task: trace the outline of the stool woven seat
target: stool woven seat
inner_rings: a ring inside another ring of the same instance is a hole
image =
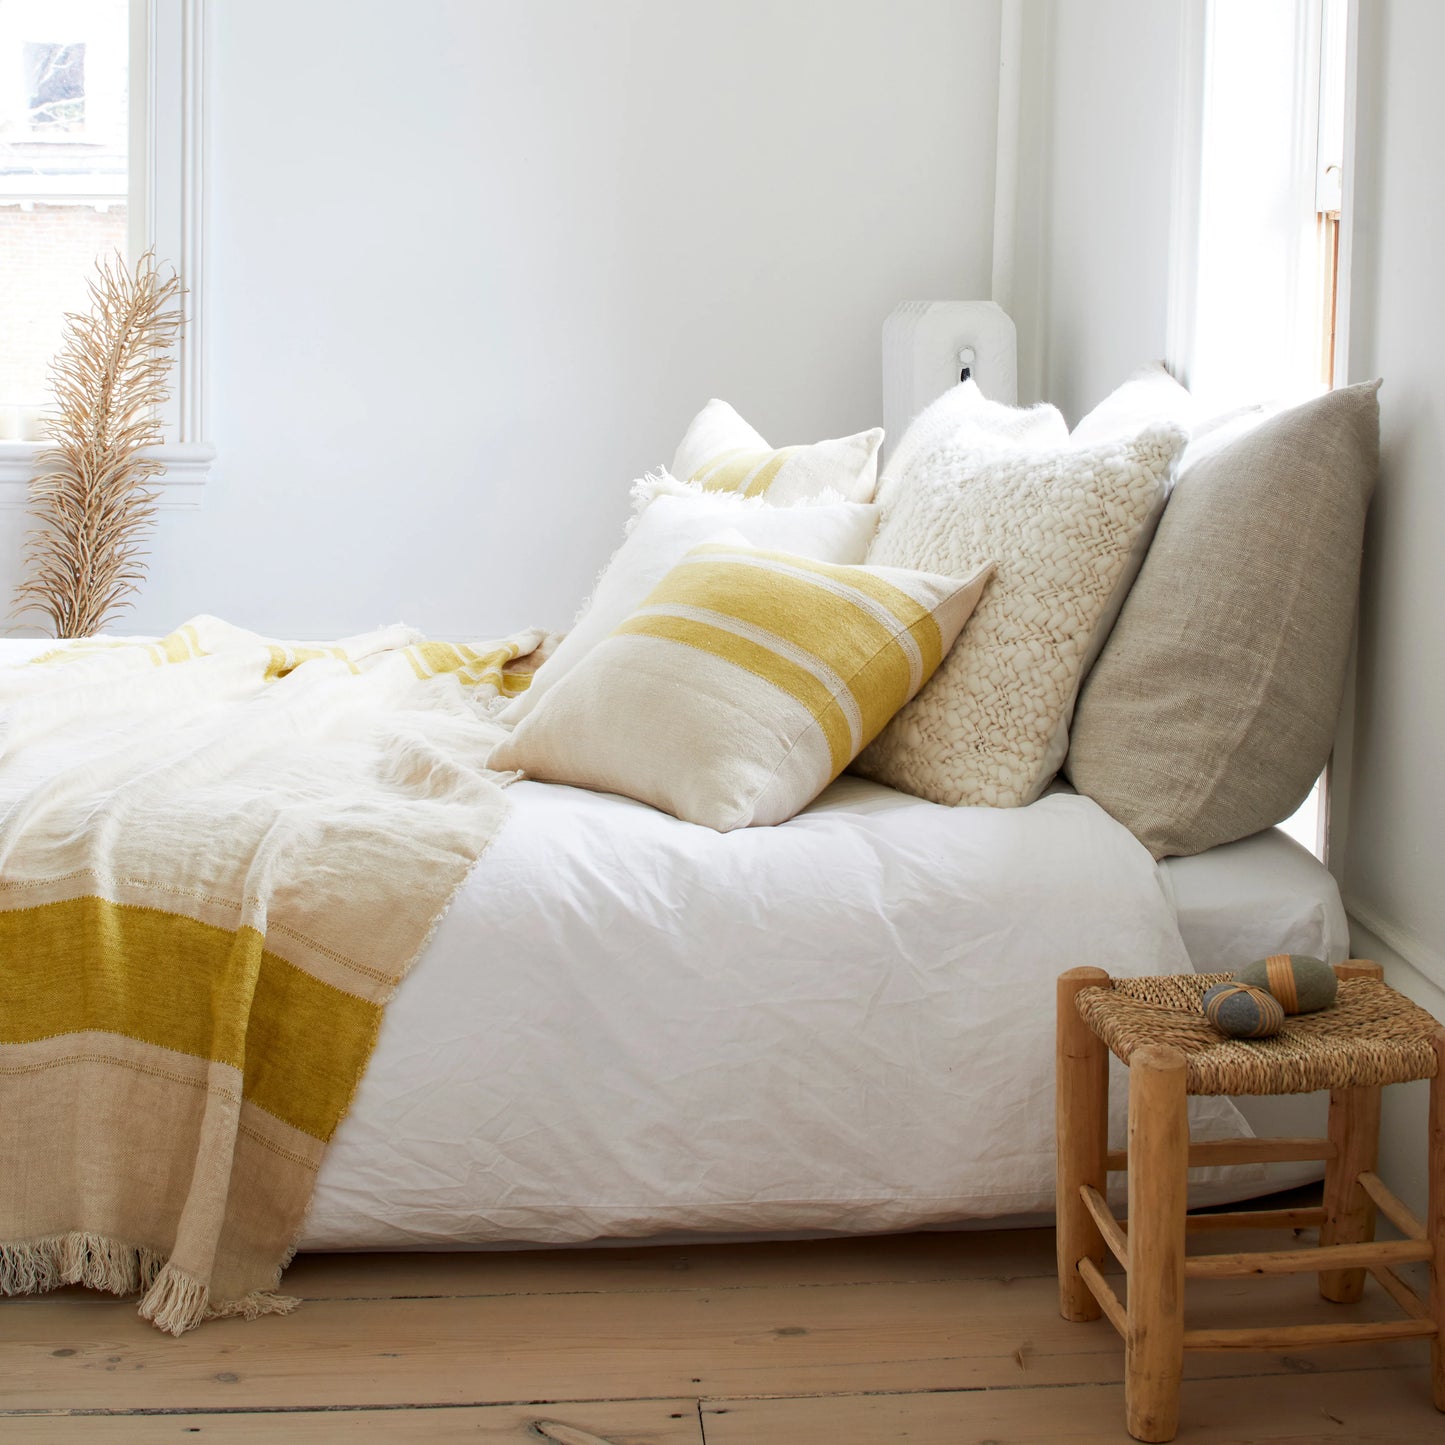
[[[1201,1013],[1201,997],[1211,985],[1231,981],[1229,974],[1114,979],[1111,987],[1085,987],[1076,996],[1076,1008],[1089,1026],[1116,1056],[1128,1064],[1136,1048],[1146,1045],[1166,1045],[1178,1050],[1185,1058],[1187,1093],[1200,1095],[1285,1094],[1320,1090],[1380,1086],[1433,1077],[1437,1068],[1431,1039],[1438,1025],[1429,1013],[1373,977],[1340,980],[1336,1006],[1318,1012],[1287,1017],[1281,1033],[1267,1039],[1235,1040],[1224,1035]]]

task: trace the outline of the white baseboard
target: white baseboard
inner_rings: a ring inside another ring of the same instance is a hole
[[[1343,900],[1349,920],[1381,943],[1401,961],[1407,964],[1445,1000],[1445,955],[1421,938],[1410,929],[1385,918],[1369,905],[1350,895],[1345,895]]]

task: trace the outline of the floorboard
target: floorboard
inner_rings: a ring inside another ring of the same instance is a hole
[[[177,1341],[139,1321],[133,1303],[76,1291],[0,1301],[0,1440],[73,1442],[266,1441],[525,1441],[568,1445],[807,1445],[816,1442],[1122,1441],[1122,1346],[1108,1324],[1069,1325],[1057,1316],[1052,1232],[1036,1230],[766,1244],[459,1254],[302,1256],[285,1282],[305,1302],[293,1316],[211,1323]],[[1291,1354],[1194,1354],[1188,1358],[1183,1441],[1445,1440],[1445,1424],[1430,1406],[1423,1345],[1405,1342]],[[1311,1276],[1201,1282],[1190,1288],[1191,1326],[1394,1316],[1394,1304],[1372,1284],[1359,1306],[1320,1301]],[[1192,1236],[1190,1249],[1279,1247],[1290,1235]]]
[[[998,1391],[704,1402],[703,1421],[707,1445],[782,1445],[838,1445],[838,1441],[906,1441],[910,1445],[1044,1445],[1065,1440],[1070,1445],[1119,1445],[1130,1440],[1122,1425],[1122,1400],[1117,1387],[1084,1386]],[[1431,1407],[1427,1367],[1289,1377],[1269,1376],[1231,1382],[1227,1392],[1203,1381],[1184,1387],[1179,1445],[1311,1445],[1332,1440],[1360,1445],[1414,1445],[1445,1436],[1445,1429]]]
[[[540,1405],[385,1410],[216,1414],[19,1417],[1,1418],[5,1445],[65,1445],[78,1440],[90,1445],[178,1445],[182,1442],[222,1442],[226,1445],[319,1445],[324,1442],[451,1445],[455,1442],[482,1445],[522,1442],[537,1445],[704,1445],[697,1401],[684,1399],[669,1401],[594,1401],[552,1406]]]

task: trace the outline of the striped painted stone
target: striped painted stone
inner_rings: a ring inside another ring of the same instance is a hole
[[[1284,1011],[1277,999],[1265,990],[1236,982],[1215,984],[1205,992],[1201,1001],[1203,1012],[1213,1025],[1229,1037],[1245,1039],[1270,1037],[1279,1032],[1284,1022]]]
[[[1266,990],[1280,1003],[1286,1015],[1314,1012],[1332,1006],[1337,998],[1338,981],[1332,967],[1318,958],[1298,955],[1273,955],[1233,971],[1233,981]]]

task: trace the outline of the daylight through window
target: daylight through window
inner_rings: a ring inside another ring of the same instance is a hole
[[[0,437],[33,436],[36,412],[47,395],[47,366],[59,342],[64,314],[85,306],[85,283],[98,256],[128,249],[129,0],[0,0]]]

